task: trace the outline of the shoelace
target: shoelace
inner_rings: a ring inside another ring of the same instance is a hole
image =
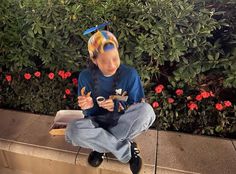
[[[108,157],[107,153],[104,153],[102,157],[104,160],[106,157],[108,163]]]
[[[135,147],[133,150],[134,150],[133,153],[134,153],[134,157],[137,158],[139,156],[140,152],[140,150],[139,149]]]

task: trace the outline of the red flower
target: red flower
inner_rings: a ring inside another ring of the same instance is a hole
[[[180,96],[183,95],[183,90],[181,89],[177,89],[176,91],[176,95]]]
[[[164,87],[162,84],[159,85],[155,87],[155,92],[157,93],[161,93],[163,91]]]
[[[59,70],[58,75],[60,75],[60,76],[65,73],[64,70]]]
[[[60,70],[58,73],[59,77],[60,75],[62,79],[63,79],[67,78],[65,77],[65,73],[64,70]]]
[[[200,94],[195,97],[195,98],[197,101],[201,101],[202,99],[202,94],[201,96]]]
[[[53,74],[52,72],[48,74],[49,79],[51,79],[51,81],[54,77],[54,72]]]
[[[67,95],[70,95],[71,93],[70,89],[66,89],[65,92]]]
[[[156,101],[152,103],[152,107],[155,108],[159,107],[159,103]]]
[[[10,75],[6,75],[6,79],[9,83],[12,79],[12,76]]]
[[[174,102],[174,99],[172,98],[168,98],[168,103],[170,103],[170,104]]]
[[[25,73],[24,76],[25,79],[29,80],[31,78],[31,74],[27,73]]]
[[[231,105],[233,104],[229,101],[224,101],[224,105],[227,107],[233,106]]]
[[[73,78],[72,81],[75,86],[79,85],[78,84],[78,82],[77,78]]]
[[[41,75],[42,74],[38,71],[37,71],[33,74],[37,77],[40,77]]]
[[[195,102],[191,102],[187,104],[187,105],[190,110],[197,110],[198,108],[197,104],[193,103]]]
[[[223,105],[221,103],[217,103],[215,106],[216,109],[220,111],[223,109]]]
[[[65,79],[71,76],[71,72],[67,71],[66,73],[64,70],[60,70],[58,73],[59,77],[60,75],[62,79]]]
[[[212,95],[208,92],[206,91],[203,91],[203,93],[202,91],[200,95],[204,98],[208,98]]]
[[[65,78],[67,78],[71,76],[71,72],[66,72],[65,74]]]

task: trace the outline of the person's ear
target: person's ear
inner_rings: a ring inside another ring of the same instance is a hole
[[[92,61],[97,67],[97,60],[96,59],[92,59]]]

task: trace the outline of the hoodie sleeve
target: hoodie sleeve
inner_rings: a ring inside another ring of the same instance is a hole
[[[145,97],[144,92],[144,91],[141,81],[140,77],[137,72],[133,67],[131,70],[131,77],[128,82],[129,82],[128,85],[128,105],[130,105],[136,103],[141,102],[141,100]]]
[[[84,86],[85,88],[85,94],[86,94],[91,91],[91,97],[93,98],[94,106],[94,107],[89,109],[83,110],[83,112],[86,118],[86,116],[91,116],[95,114],[97,110],[96,103],[95,105],[95,100],[93,96],[92,85],[92,81],[91,76],[88,70],[86,70],[82,71],[79,75],[78,82],[78,96],[82,95],[81,94],[81,90]]]

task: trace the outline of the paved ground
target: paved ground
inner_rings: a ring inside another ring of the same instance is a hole
[[[159,131],[157,135],[154,130],[145,133],[137,138],[145,164],[151,167],[155,164],[156,155],[157,153],[157,164],[156,173],[160,174],[236,174],[236,140],[224,139],[201,136],[165,131]],[[48,130],[53,119],[52,117],[43,116],[0,109],[0,153],[0,174],[31,174],[18,170],[12,170],[5,168],[7,163],[11,164],[7,167],[15,166],[13,163],[19,163],[23,158],[9,154],[9,161],[4,162],[4,151],[9,151],[23,155],[29,155],[40,158],[45,157],[50,158],[49,163],[45,162],[45,164],[54,165],[50,162],[54,160],[60,160],[60,166],[70,162],[70,166],[64,166],[69,168],[73,167],[74,155],[76,153],[77,149],[64,142],[64,137],[50,137]],[[117,168],[121,171],[129,169],[125,165],[121,166],[118,162],[113,165],[117,165],[115,174],[117,174]],[[105,161],[103,167],[107,169],[106,166],[109,166],[112,171],[111,163]],[[153,174],[155,170],[147,170],[142,173],[149,174]],[[83,148],[82,153],[85,154],[91,152]],[[10,144],[4,143],[5,141],[10,142]],[[47,152],[45,151],[45,147],[48,147]],[[110,156],[111,159],[115,160],[114,157]],[[62,174],[68,174],[63,172],[60,168]],[[51,153],[56,150],[57,153]],[[84,162],[87,158],[85,155]],[[64,151],[63,153],[57,151]],[[17,157],[19,160],[15,161]],[[19,141],[21,144],[17,144]],[[103,172],[107,174],[109,172]],[[86,166],[85,162],[83,165]]]
[[[158,134],[158,166],[160,166],[160,169],[165,169],[163,173],[172,170],[178,172],[192,173],[213,174],[236,174],[236,151],[234,147],[233,142],[235,144],[236,141],[227,139],[213,138],[205,136],[198,136],[186,134],[170,132],[160,131]],[[172,172],[169,173],[172,174]]]
[[[17,170],[13,170],[5,168],[0,168],[0,174],[31,174],[31,173],[23,171]]]

